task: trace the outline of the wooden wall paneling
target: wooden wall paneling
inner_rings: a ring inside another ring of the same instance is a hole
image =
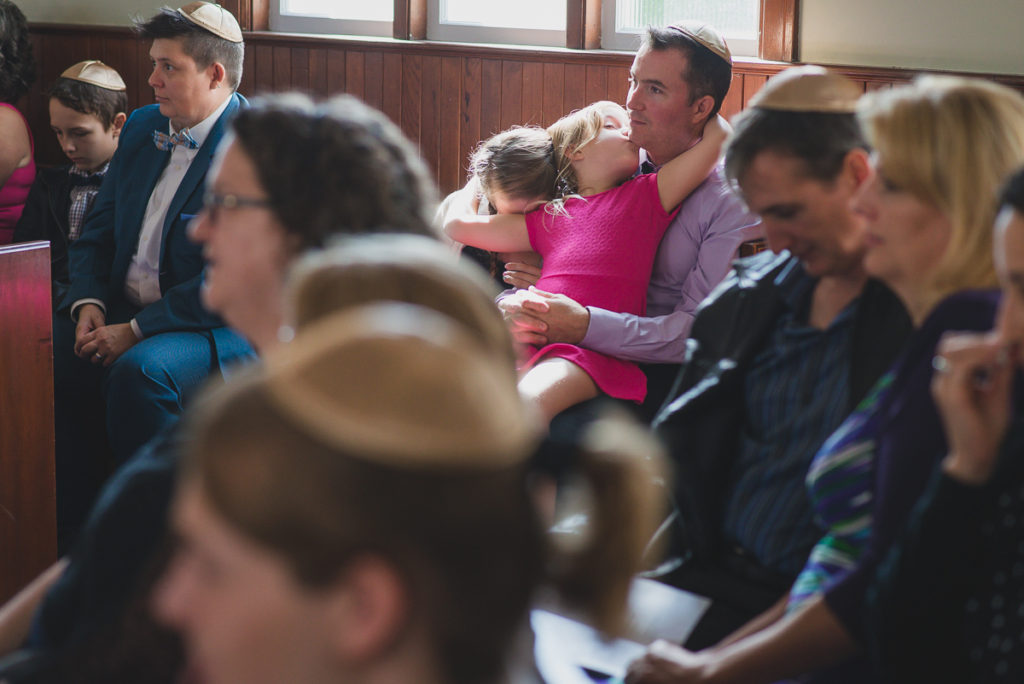
[[[402,85],[400,113],[401,119],[401,126],[407,137],[415,143],[419,143],[421,139],[421,131],[423,96],[423,91],[426,86],[424,82],[424,60],[429,58],[418,55],[403,55],[401,61],[401,81]]]
[[[629,68],[611,66],[606,68],[607,76],[606,94],[605,99],[619,103],[625,106],[629,85],[628,81],[629,75]]]
[[[586,65],[580,64],[566,64],[565,69],[565,76],[563,86],[563,100],[561,116],[573,110],[581,108],[587,104],[586,85]]]
[[[440,132],[441,122],[450,115],[441,108],[441,57],[423,57],[421,67],[419,121],[418,141],[421,153],[428,166],[433,172],[435,183],[440,183],[440,153],[441,137]]]
[[[365,101],[365,90],[364,86],[365,72],[365,53],[358,51],[346,51],[345,56],[345,92],[346,92]]]
[[[524,122],[522,109],[523,99],[523,62],[516,60],[502,60],[500,126],[500,130],[505,130],[515,125],[519,125]]]
[[[401,84],[400,61],[400,55],[392,55],[390,62],[392,66],[397,56],[399,68],[395,69],[390,66],[385,70],[385,56],[378,52],[366,52],[364,58],[364,76],[361,86],[361,95],[366,103],[387,113],[384,103],[387,90],[391,92],[387,95],[396,102],[392,107],[397,111],[394,118],[395,124],[399,124],[397,110],[401,107],[399,102]]]
[[[744,75],[734,70],[729,90],[723,100],[721,108],[721,114],[726,118],[731,120],[743,107],[744,87]]]
[[[133,109],[155,102],[153,90],[149,84],[149,80],[153,72],[153,67],[149,51],[150,46],[143,41],[136,40],[125,56],[130,60],[125,66],[126,72],[121,72],[129,91],[128,94],[129,106]]]
[[[347,57],[346,53],[343,49],[333,47],[326,50],[326,95],[331,96],[346,92],[346,84],[347,70],[346,63]]]
[[[247,97],[254,95],[256,66],[255,59],[255,45],[246,45],[243,60],[243,70],[242,77],[238,91]]]
[[[543,120],[540,125],[546,127],[554,123],[565,113],[564,106],[564,89],[565,65],[560,63],[545,62],[544,67],[543,112]]]
[[[460,129],[464,116],[460,108],[461,99],[459,95],[462,90],[462,59],[457,57],[442,57],[441,61],[439,106],[440,116],[438,136],[439,142],[439,157],[438,184],[442,193],[447,194],[461,186],[462,166]]]
[[[284,45],[274,45],[273,50],[273,92],[281,92],[290,89],[291,83],[291,49]]]
[[[254,60],[255,66],[255,71],[253,79],[253,89],[252,94],[257,95],[268,93],[274,90],[273,74],[274,66],[274,48],[270,45],[261,44],[255,46],[253,51],[255,54]]]
[[[522,69],[522,95],[520,123],[544,126],[544,64],[537,62],[525,62]]]
[[[282,90],[294,90],[308,94],[312,94],[312,90],[310,84],[309,51],[307,48],[292,48],[290,51],[290,58],[291,70],[289,83],[282,88]]]
[[[459,117],[459,185],[463,180],[467,166],[467,161],[472,151],[483,136],[481,129],[483,93],[482,76],[483,71],[482,60],[474,57],[459,58],[462,62],[462,75]]]
[[[607,98],[607,70],[605,66],[601,65],[586,65],[586,101],[588,104]]]
[[[327,64],[328,50],[308,50],[309,85],[310,91],[317,99],[322,99],[328,96],[328,83]]]
[[[486,59],[481,61],[481,92],[480,125],[479,135],[481,140],[501,131],[501,114],[503,90],[501,81],[502,75],[502,64],[501,60]]]
[[[381,99],[380,103],[376,105],[398,125],[403,126],[402,115],[405,104],[402,100],[405,86],[408,79],[403,72],[403,55],[399,53],[387,53],[382,56],[382,75],[380,79],[373,79],[368,72],[367,76],[366,89],[369,96],[375,81],[382,86]],[[368,61],[371,61],[372,54],[367,54]]]
[[[762,75],[751,75],[749,74],[744,76],[743,89],[743,107],[746,107],[751,98],[756,94],[765,83],[769,77]]]

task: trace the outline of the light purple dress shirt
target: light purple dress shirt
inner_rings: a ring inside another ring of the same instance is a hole
[[[589,306],[590,318],[588,330],[580,346],[630,361],[652,363],[681,363],[684,357],[685,344],[697,307],[727,273],[741,243],[763,236],[758,217],[747,212],[742,201],[729,189],[720,164],[699,187],[685,200],[658,247],[647,297],[647,316],[613,312]]]

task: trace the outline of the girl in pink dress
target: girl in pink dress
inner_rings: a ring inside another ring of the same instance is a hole
[[[601,101],[565,116],[548,129],[553,145],[553,163],[558,171],[559,198],[526,215],[470,216],[450,220],[444,228],[450,237],[460,242],[493,251],[536,250],[544,259],[539,289],[563,293],[582,304],[641,315],[645,314],[646,294],[657,246],[682,200],[704,180],[716,162],[728,125],[719,117],[707,123],[702,141],[652,174],[633,177],[639,164],[639,150],[628,138],[626,110],[613,102]],[[618,398],[641,402],[646,394],[646,379],[636,364],[573,345],[558,343],[538,348],[521,368],[519,390],[548,419],[570,406],[603,393]]]

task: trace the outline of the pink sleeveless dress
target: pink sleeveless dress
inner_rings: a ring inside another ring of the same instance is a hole
[[[568,198],[564,204],[569,216],[552,216],[543,208],[525,215],[531,245],[544,259],[541,277],[535,286],[542,290],[564,294],[584,305],[639,315],[645,314],[647,292],[657,246],[676,212],[664,212],[658,195],[656,173],[637,177],[611,190],[585,198]],[[636,364],[570,344],[556,343],[539,348],[520,369],[525,369],[546,358],[564,358],[583,368],[603,392],[613,397],[641,402],[646,394],[646,378]]]
[[[0,106],[12,109],[19,114],[28,132],[30,142],[32,158],[28,164],[15,170],[0,189],[0,245],[11,243],[15,226],[21,216],[28,194],[36,175],[36,166],[34,160],[34,144],[28,122],[17,108],[9,104],[0,102]]]

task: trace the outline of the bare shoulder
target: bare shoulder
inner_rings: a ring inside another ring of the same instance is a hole
[[[24,162],[17,166],[27,164],[31,155],[31,148],[29,132],[24,120],[19,112],[9,107],[0,107],[0,145],[0,149],[10,156],[16,156]]]

